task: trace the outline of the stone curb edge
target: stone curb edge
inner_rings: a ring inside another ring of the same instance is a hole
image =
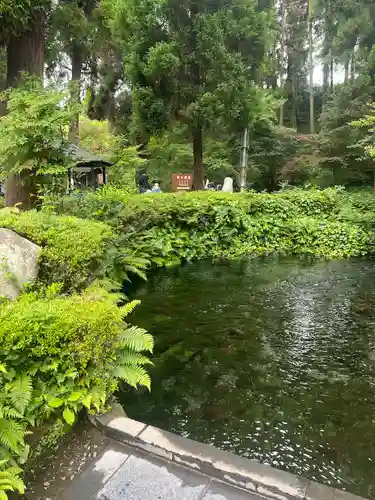
[[[91,422],[102,431],[105,435],[114,440],[153,454],[170,461],[218,479],[232,485],[273,500],[366,500],[361,497],[314,482],[262,464],[254,460],[249,460],[218,449],[210,445],[200,443],[134,420],[124,417],[124,412],[120,406],[116,404],[110,413],[90,417]]]

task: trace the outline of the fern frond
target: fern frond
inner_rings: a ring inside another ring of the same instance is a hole
[[[121,315],[122,319],[125,319],[140,303],[140,301],[138,300],[134,300],[120,307]]]
[[[128,266],[125,266],[126,271],[129,272],[133,273],[133,274],[138,276],[145,281],[147,281],[147,277],[146,273],[142,269],[132,266],[126,265]]]
[[[121,336],[122,344],[132,350],[136,352],[146,351],[151,352],[153,351],[154,341],[152,336],[146,332],[146,330],[133,326],[126,328]]]
[[[121,379],[131,386],[137,388],[138,384],[147,387],[150,391],[151,385],[151,380],[149,375],[143,367],[139,366],[121,365],[123,366],[117,366],[114,370],[113,375]]]
[[[23,481],[19,477],[20,471],[14,468],[9,468],[4,471],[0,471],[0,500],[2,498],[6,499],[8,498],[4,491],[17,491],[22,494],[24,494],[24,485]]]
[[[11,467],[7,467],[5,470],[0,469],[0,477],[6,477],[1,475],[1,474],[6,473],[12,477],[17,477],[22,471],[23,470],[19,467],[9,466]]]
[[[8,448],[18,454],[21,446],[22,448],[24,445],[25,425],[20,423],[13,420],[4,419],[0,419],[0,445],[6,446]]]
[[[24,418],[23,414],[16,409],[11,407],[5,406],[1,406],[0,404],[0,418],[17,419],[22,419]]]
[[[31,400],[33,387],[32,386],[32,381],[31,377],[26,374],[22,374],[15,379],[9,384],[10,390],[10,399],[13,405],[19,412],[23,414],[27,406]]]
[[[145,356],[137,352],[131,351],[133,350],[126,349],[121,355],[118,360],[119,365],[144,365],[148,364],[152,365],[153,364],[151,360]]]
[[[126,264],[133,265],[137,267],[141,267],[146,268],[150,265],[150,261],[148,258],[131,255],[125,255],[127,256],[123,256],[123,262]]]

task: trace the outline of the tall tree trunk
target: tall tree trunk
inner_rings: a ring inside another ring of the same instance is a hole
[[[75,45],[72,51],[71,58],[72,67],[71,84],[71,98],[73,102],[80,102],[81,83],[82,69],[82,64],[83,62],[80,47],[77,45]],[[68,136],[69,140],[72,144],[79,144],[79,112],[77,112],[70,123]]]
[[[116,115],[115,94],[117,87],[118,81],[120,77],[118,70],[116,56],[111,47],[105,47],[103,51],[104,74],[105,88],[105,96],[104,100],[106,106],[105,115],[108,120],[108,128],[110,132],[113,132],[115,127]]]
[[[353,84],[354,81],[355,75],[355,57],[354,48],[351,56],[350,67],[350,80]]]
[[[329,85],[329,72],[330,70],[329,65],[328,63],[324,63],[323,66],[323,91],[325,95],[328,91]]]
[[[349,60],[346,60],[344,64],[344,83],[348,83],[349,79]]]
[[[7,87],[17,86],[23,73],[36,76],[42,79],[44,74],[44,11],[40,9],[35,14],[29,21],[27,29],[22,33],[10,36],[7,52]],[[27,209],[35,206],[37,199],[37,194],[36,175],[30,170],[23,170],[20,174],[9,177],[5,184],[5,206],[12,206],[19,204],[21,209]]]
[[[9,41],[7,53],[7,87],[14,87],[18,85],[21,77],[21,73],[26,73],[30,75],[36,76],[42,79],[44,74],[44,12],[40,9],[30,21],[26,31],[20,34],[11,36]]]
[[[292,83],[292,100],[291,119],[292,127],[296,129],[297,131],[297,76],[293,70],[292,79],[291,78]]]
[[[285,53],[284,55],[285,49],[285,5],[283,0],[281,3],[281,28],[280,51],[280,66],[279,70],[280,82],[280,88],[283,98],[284,88],[284,61]],[[279,125],[284,127],[284,101],[280,104],[279,115]]]
[[[0,46],[0,59],[1,67],[5,69],[0,75],[0,91],[3,91],[6,87],[6,81],[7,77],[6,70],[5,66],[6,60],[7,48],[4,46]],[[0,116],[2,116],[6,114],[6,102],[4,101],[0,101]]]
[[[37,179],[35,174],[31,171],[24,170],[16,175],[14,175],[8,178],[5,183],[5,206],[10,207],[17,205],[17,207],[23,210],[27,210],[36,206],[37,200]]]
[[[195,190],[200,190],[204,188],[204,179],[203,156],[203,135],[202,128],[198,126],[193,131],[193,182],[193,186]]]
[[[115,103],[114,92],[110,89],[109,88],[108,97],[108,129],[110,133],[113,133],[115,129],[116,119],[116,108]]]
[[[330,51],[330,91],[333,92],[333,88],[334,84],[333,82],[334,68],[333,60],[332,51]]]
[[[314,98],[313,75],[314,68],[313,65],[313,30],[312,13],[311,0],[309,0],[308,5],[308,28],[309,50],[309,87],[310,121],[310,133],[315,135],[315,115]]]
[[[330,35],[329,10],[326,10],[324,17],[324,23],[323,32],[324,30],[323,50],[322,54],[324,59],[323,64],[323,96],[325,102],[327,97],[329,86],[329,70],[330,70],[329,66],[328,57],[329,57],[331,44],[332,44]]]

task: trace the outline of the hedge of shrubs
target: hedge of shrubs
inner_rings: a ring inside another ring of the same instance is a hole
[[[314,255],[318,257],[333,258],[366,255],[374,250],[373,230],[374,212],[358,208],[357,195],[353,200],[346,194],[337,189],[315,190],[293,190],[278,194],[259,194],[255,193],[235,194],[201,192],[197,193],[151,195],[129,195],[108,186],[101,191],[80,196],[65,197],[55,205],[57,211],[110,224],[120,234],[119,247],[150,260],[155,265],[171,265],[186,260],[209,258],[239,258],[245,255],[257,256],[273,253],[292,255]]]

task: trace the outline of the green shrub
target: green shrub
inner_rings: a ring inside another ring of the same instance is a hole
[[[118,241],[119,248],[125,249],[134,256],[140,255],[158,266],[175,264],[200,258],[239,258],[245,254],[262,255],[271,253],[288,254],[305,254],[331,258],[362,255],[373,251],[372,231],[360,220],[352,220],[344,214],[344,208],[350,205],[350,196],[338,189],[314,190],[293,189],[275,194],[252,193],[236,194],[205,192],[152,195],[130,195],[107,185],[103,190],[80,197],[64,197],[57,206],[58,210],[82,217],[105,221],[121,232],[121,237]]]
[[[0,214],[0,226],[11,229],[42,247],[40,278],[46,283],[63,282],[65,289],[81,289],[96,278],[103,276],[103,261],[110,245],[114,238],[113,230],[105,224],[98,222],[78,219],[71,216],[57,216],[51,213],[32,211],[23,212],[13,209],[1,209]]]
[[[130,195],[120,190],[110,186],[106,186],[100,191],[88,193],[80,197],[63,197],[56,207],[57,211],[74,215],[84,218],[96,219],[124,227],[128,224],[138,227],[145,227],[163,221],[166,216],[168,221],[176,218],[183,220],[191,216],[209,215],[215,207],[226,206],[240,208],[243,212],[254,215],[275,214],[282,218],[301,215],[317,215],[326,216],[338,211],[340,207],[340,195],[335,189],[317,190],[310,191],[297,189],[275,194],[255,193],[246,193],[236,194],[216,192],[199,192],[152,195]]]
[[[119,296],[94,286],[89,288],[81,295],[59,296],[60,286],[53,285],[43,293],[30,293],[22,295],[16,302],[3,302],[0,309],[0,342],[2,347],[0,355],[0,492],[3,487],[1,481],[5,475],[13,474],[14,478],[9,477],[8,486],[14,481],[14,489],[18,488],[17,483],[17,468],[25,462],[29,449],[24,439],[25,433],[42,424],[45,420],[58,417],[71,426],[80,411],[85,408],[91,412],[102,411],[108,398],[117,388],[121,380],[134,387],[143,385],[150,389],[150,378],[143,366],[151,362],[141,353],[145,351],[152,352],[153,340],[144,330],[128,325],[124,320],[137,304],[136,300],[123,306],[118,305]]]

